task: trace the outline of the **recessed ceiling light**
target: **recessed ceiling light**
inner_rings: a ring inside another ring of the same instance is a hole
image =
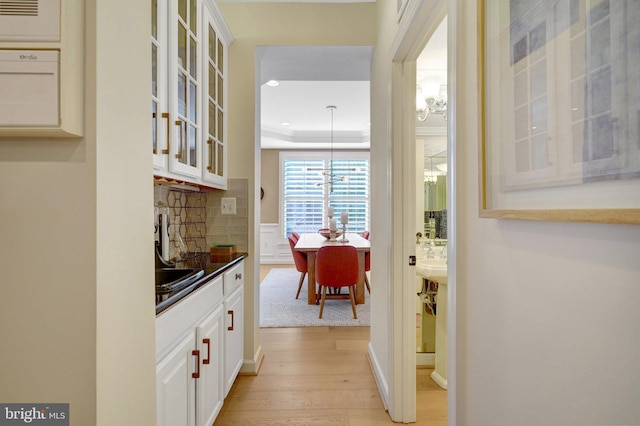
[[[283,126],[289,126],[292,124],[289,122],[281,122],[280,124]]]
[[[278,81],[274,80],[270,80],[265,84],[272,87],[278,86],[280,83]]]

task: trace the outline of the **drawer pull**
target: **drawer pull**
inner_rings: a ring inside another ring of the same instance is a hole
[[[193,356],[196,356],[196,372],[192,373],[192,378],[197,379],[200,377],[200,351],[198,350],[193,350],[192,353]]]
[[[237,280],[242,279],[242,273],[236,273],[235,275],[235,279]]]
[[[229,309],[228,314],[231,315],[231,326],[228,327],[229,332],[234,330],[234,311]]]
[[[207,357],[205,360],[204,358],[202,364],[210,364],[210,340],[209,338],[205,338],[204,340],[203,338],[203,344],[207,345]]]

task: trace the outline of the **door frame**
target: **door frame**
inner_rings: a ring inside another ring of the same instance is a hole
[[[393,152],[392,190],[388,197],[393,207],[392,215],[402,221],[393,220],[393,241],[392,270],[399,272],[393,274],[401,280],[402,286],[392,286],[393,313],[390,319],[391,340],[394,344],[391,349],[392,369],[392,409],[394,421],[408,423],[416,421],[416,362],[415,339],[415,266],[409,266],[409,256],[415,256],[415,190],[416,181],[415,146],[416,140],[415,115],[416,60],[429,39],[446,15],[448,22],[448,115],[447,127],[448,171],[447,176],[448,246],[448,306],[447,331],[448,425],[456,425],[455,347],[456,313],[455,281],[456,247],[455,132],[455,85],[455,56],[456,0],[409,0],[391,48],[391,55],[393,59],[391,85]]]

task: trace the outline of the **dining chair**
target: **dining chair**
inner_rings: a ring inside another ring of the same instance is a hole
[[[296,242],[299,240],[300,236],[297,232],[292,232],[291,235],[294,239],[295,243]]]
[[[302,252],[295,250],[296,240],[291,236],[289,236],[288,239],[295,265],[297,271],[301,273],[297,291],[296,295],[296,299],[298,299],[303,283],[305,277],[308,271],[307,259],[306,255]]]
[[[370,252],[365,252],[364,256],[365,278],[364,276],[365,282],[365,284],[368,291],[370,294],[370,284],[366,273],[370,271]],[[369,231],[365,231],[361,233],[362,237],[368,240],[370,239],[370,233]]]
[[[355,300],[355,288],[358,281],[359,270],[358,265],[358,255],[355,247],[342,245],[338,246],[324,246],[320,247],[316,255],[316,280],[319,286],[318,293],[321,294],[321,302],[319,314],[319,318],[322,318],[325,301],[327,298],[332,299],[346,299],[347,296],[342,294],[331,294],[327,295],[327,288],[337,289],[343,287],[348,287],[349,291],[349,298],[351,302],[354,319],[357,319]]]

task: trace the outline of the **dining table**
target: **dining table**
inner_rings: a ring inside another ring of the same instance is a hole
[[[356,248],[358,255],[358,265],[359,271],[355,300],[356,304],[365,304],[365,298],[364,282],[365,274],[365,266],[364,261],[365,253],[370,251],[370,241],[355,233],[346,233],[344,237],[338,236],[334,242],[319,233],[302,233],[294,248],[297,251],[304,252],[307,256],[308,292],[308,304],[316,304],[317,300],[316,289],[315,266],[316,253],[322,246],[337,245],[349,245]]]

